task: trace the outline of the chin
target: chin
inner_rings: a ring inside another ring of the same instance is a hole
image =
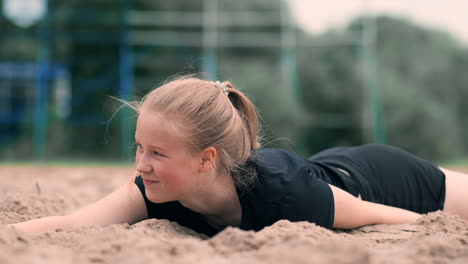
[[[148,192],[146,192],[146,197],[147,195],[148,200],[154,203],[163,203],[167,202],[176,201],[173,199],[168,199],[168,197],[164,197],[164,195],[160,195]]]

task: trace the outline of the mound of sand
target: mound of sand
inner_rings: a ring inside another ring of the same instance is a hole
[[[415,225],[380,225],[368,226],[352,230],[338,230],[330,231],[307,222],[292,223],[284,219],[258,232],[245,231],[229,227],[211,239],[170,221],[152,219],[143,221],[134,225],[86,226],[70,230],[59,230],[37,234],[22,233],[4,225],[0,225],[0,263],[196,263],[468,263],[468,223],[456,216],[440,212],[436,212],[423,216]],[[121,184],[126,182],[132,173],[132,168],[114,168],[0,167],[0,224],[13,223],[43,216],[66,214],[105,195]]]

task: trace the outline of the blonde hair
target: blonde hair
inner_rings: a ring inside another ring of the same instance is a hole
[[[163,114],[167,119],[172,121],[180,134],[181,140],[185,140],[189,148],[193,151],[200,151],[210,146],[215,147],[218,153],[217,170],[222,173],[231,174],[237,187],[245,187],[250,184],[256,175],[248,170],[243,170],[242,166],[250,156],[253,150],[260,148],[259,135],[260,129],[258,117],[254,106],[247,96],[237,89],[229,82],[218,83],[190,77],[175,80],[165,84],[151,91],[145,96],[137,107],[137,111],[148,110]]]

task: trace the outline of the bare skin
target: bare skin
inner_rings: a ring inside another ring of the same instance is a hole
[[[463,173],[450,170],[444,168],[440,168],[446,176],[446,196],[445,200],[444,211],[454,214],[458,215],[464,219],[468,221],[468,174]]]

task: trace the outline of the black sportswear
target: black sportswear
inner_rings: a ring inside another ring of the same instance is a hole
[[[425,213],[442,209],[445,197],[445,175],[434,165],[399,149],[385,145],[370,144],[356,147],[333,148],[320,152],[307,160],[291,152],[277,149],[258,149],[244,166],[255,169],[257,176],[255,183],[246,191],[238,191],[242,212],[241,229],[257,231],[282,219],[293,221],[308,221],[326,228],[332,228],[334,220],[334,199],[329,183],[356,196],[361,195],[363,200],[399,207],[421,213]],[[135,182],[143,194],[150,218],[167,219],[212,237],[219,231],[208,224],[203,216],[184,207],[177,201],[162,203],[153,203],[147,199],[143,182],[141,177],[136,177]],[[338,168],[348,172],[343,173]]]

